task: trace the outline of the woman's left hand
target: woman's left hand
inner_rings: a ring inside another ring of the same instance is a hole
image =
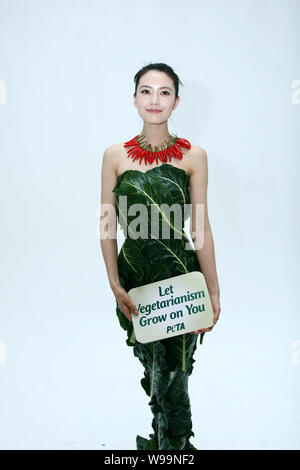
[[[221,310],[220,303],[220,298],[219,294],[211,294],[210,297],[214,313],[213,320],[213,324],[211,327],[207,328],[203,328],[199,330],[192,332],[189,333],[191,334],[199,334],[205,332],[211,331],[217,322],[218,321]]]

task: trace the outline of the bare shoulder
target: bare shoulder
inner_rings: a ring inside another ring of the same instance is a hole
[[[109,146],[104,150],[102,164],[105,167],[110,169],[110,171],[112,170],[117,173],[118,162],[120,157],[120,150],[122,149],[122,145],[121,143],[117,143]]]
[[[207,154],[204,148],[199,145],[191,145],[191,156],[194,160],[205,159],[207,158]]]
[[[191,174],[198,173],[206,174],[207,172],[207,154],[204,148],[199,145],[191,145],[189,162],[190,164],[190,170]]]
[[[122,144],[120,143],[116,143],[107,147],[104,151],[104,156],[108,156],[111,158],[116,158],[119,154],[121,147],[122,149]]]

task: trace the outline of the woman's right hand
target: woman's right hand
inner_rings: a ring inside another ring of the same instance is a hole
[[[119,307],[122,312],[127,318],[128,320],[132,321],[131,312],[135,313],[133,314],[138,314],[138,311],[136,307],[133,303],[129,295],[126,291],[121,285],[118,285],[112,288],[115,297],[119,305]]]

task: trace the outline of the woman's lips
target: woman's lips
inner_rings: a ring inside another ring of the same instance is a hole
[[[158,113],[162,111],[160,110],[153,110],[150,109],[146,111],[152,113]]]

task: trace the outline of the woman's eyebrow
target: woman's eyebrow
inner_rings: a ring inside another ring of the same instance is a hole
[[[172,91],[172,89],[171,88],[167,86],[162,86],[164,87],[159,87],[159,89],[163,89],[164,88],[168,89]],[[151,88],[153,87],[146,85],[141,85],[140,88],[144,87]]]

